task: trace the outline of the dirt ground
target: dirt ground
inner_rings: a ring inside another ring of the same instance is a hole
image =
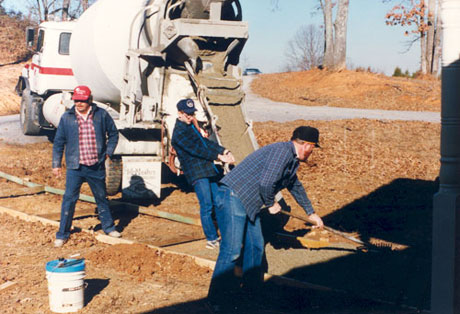
[[[21,70],[24,66],[24,64],[16,64],[14,65],[0,66],[0,116],[19,113],[20,97],[15,93],[14,88],[16,85],[19,75],[20,77]]]
[[[272,122],[254,124],[254,131],[261,146],[277,141],[288,140],[294,127],[305,124],[317,127],[321,133],[320,141],[322,148],[315,151],[306,165],[301,166],[298,176],[304,185],[315,209],[327,225],[371,243],[384,251],[377,254],[359,254],[343,247],[333,250],[310,250],[284,243],[272,234],[267,234],[267,260],[269,272],[326,287],[326,290],[295,288],[275,285],[271,280],[264,286],[264,299],[242,298],[237,313],[412,313],[429,307],[432,196],[438,190],[440,124],[358,119],[357,120]],[[47,261],[76,254],[87,259],[85,305],[81,313],[209,313],[204,302],[211,274],[210,269],[196,265],[192,258],[180,257],[147,247],[147,244],[181,251],[180,242],[191,243],[185,251],[214,261],[218,253],[204,248],[203,235],[200,227],[148,216],[122,206],[114,206],[112,211],[124,239],[134,240],[140,244],[110,246],[99,242],[90,234],[76,231],[62,249],[52,248],[56,227],[22,221],[4,214],[0,215],[0,285],[9,281],[16,282],[10,288],[0,291],[0,309],[2,313],[49,313],[47,285],[44,268]],[[369,73],[346,71],[333,74],[314,70],[306,72],[262,75],[252,82],[252,89],[266,98],[305,105],[320,105],[378,109],[440,111],[440,82],[435,80],[412,80],[386,77]],[[54,178],[50,170],[52,143],[13,145],[0,142],[0,171],[37,183],[63,189],[65,178]],[[27,195],[31,190],[0,178],[0,206],[55,220],[59,219],[61,196],[46,193]],[[182,178],[172,175],[165,167],[161,199],[147,200],[140,205],[195,218],[199,217],[199,207],[195,195]],[[19,113],[19,98],[12,92],[22,65],[0,66],[0,115]],[[282,231],[291,235],[339,241],[337,237],[320,233],[313,234],[302,221],[270,216],[266,221],[267,227],[282,224]],[[79,201],[74,226],[101,232],[93,204]],[[302,211],[288,193],[283,193],[294,214],[303,215]],[[82,193],[90,195],[89,186],[83,185]],[[118,201],[120,194],[110,198]]]
[[[307,164],[300,168],[299,177],[305,186],[314,207],[328,225],[375,244],[402,246],[403,251],[389,249],[386,253],[363,258],[352,254],[348,261],[338,264],[338,253],[330,256],[331,260],[281,274],[339,290],[355,290],[356,294],[426,309],[430,305],[424,283],[429,282],[432,195],[437,189],[436,177],[439,171],[439,124],[416,122],[392,122],[368,120],[340,120],[336,121],[296,121],[288,123],[255,123],[254,130],[261,145],[289,138],[292,129],[299,125],[307,124],[320,128],[322,149],[316,150]],[[131,247],[100,244],[84,233],[75,233],[61,251],[51,247],[56,228],[24,222],[2,215],[0,222],[3,231],[0,238],[2,270],[2,282],[15,281],[16,285],[0,293],[0,304],[6,305],[5,311],[26,313],[47,312],[47,292],[43,269],[47,261],[76,253],[82,254],[88,261],[89,298],[82,312],[89,313],[109,311],[115,313],[138,313],[142,312],[175,313],[185,312],[178,303],[185,303],[185,308],[197,313],[207,313],[203,302],[211,273],[188,260],[175,260],[156,263],[156,253],[142,244]],[[333,313],[390,313],[411,311],[332,292],[326,293],[311,290],[280,288],[269,283],[266,288],[268,293],[285,306],[286,299],[290,301],[288,308],[282,308],[278,302],[267,303],[261,308],[249,300],[239,313],[300,313],[304,312]],[[202,238],[201,228],[139,214],[123,208],[114,208],[114,216],[124,238],[160,246]],[[0,143],[0,171],[34,182],[64,188],[64,178],[55,179],[50,170],[52,144],[11,145]],[[6,196],[25,193],[19,185],[0,179],[0,205],[53,219],[59,218],[60,196],[47,194],[12,197]],[[166,171],[162,198],[142,205],[198,218],[198,204],[195,196],[179,177],[168,176]],[[296,262],[296,255],[301,255],[305,249],[290,250],[279,244],[273,244],[268,255],[268,267],[274,272]],[[94,213],[95,205],[79,201],[74,225],[99,231],[100,226]],[[309,230],[304,223],[291,218],[284,229],[295,235],[303,235]],[[194,253],[206,254],[209,259],[215,259],[217,252],[206,250],[202,241]],[[284,193],[295,214],[303,214],[288,193]],[[407,262],[417,264],[416,270],[407,272]],[[328,251],[312,251],[310,255],[325,256]],[[402,280],[384,281],[391,273]],[[396,300],[391,293],[395,287],[402,300]],[[289,256],[288,260],[276,257],[274,253]],[[315,296],[304,299],[298,296],[307,293]],[[82,192],[91,194],[86,184]],[[333,277],[324,275],[337,270]],[[364,290],[373,291],[370,296]],[[413,287],[406,284],[413,281]]]
[[[441,96],[440,89],[440,80],[434,79],[415,79],[391,77],[367,72],[359,72],[346,70],[334,73],[316,69],[310,71],[268,74],[259,75],[257,79],[253,81],[251,87],[254,92],[264,97],[277,101],[309,106],[324,106],[373,109],[422,111],[440,111]]]

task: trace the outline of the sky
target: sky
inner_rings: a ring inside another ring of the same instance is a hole
[[[409,38],[404,35],[404,29],[399,26],[386,26],[385,21],[385,15],[394,4],[383,4],[381,0],[350,0],[347,35],[347,65],[353,67],[370,67],[375,71],[391,75],[394,71],[395,67],[399,66],[403,71],[416,72],[419,68],[420,51],[418,42],[413,45],[409,52],[403,53],[408,49],[407,45]],[[288,43],[293,37],[296,31],[303,25],[312,24],[318,26],[322,25],[322,12],[315,10],[318,0],[279,0],[278,8],[273,10],[272,0],[241,0],[243,19],[249,22],[249,38],[243,51],[242,63],[244,67],[255,67],[266,73],[282,71],[285,60],[285,53]]]
[[[409,37],[404,36],[404,29],[399,26],[386,26],[385,21],[385,15],[394,4],[384,4],[382,0],[350,0],[347,36],[347,65],[352,68],[362,67],[366,68],[370,67],[374,71],[391,75],[397,66],[401,68],[403,72],[407,70],[412,73],[419,69],[420,49],[417,41],[407,53]],[[264,73],[281,72],[286,63],[285,54],[288,44],[300,27],[311,24],[318,26],[322,25],[322,15],[320,11],[315,10],[318,0],[279,0],[278,8],[274,9],[272,0],[239,0],[242,6],[243,18],[249,25],[249,38],[242,52],[241,67],[257,67]],[[4,0],[4,6],[8,9],[21,10],[26,0]]]

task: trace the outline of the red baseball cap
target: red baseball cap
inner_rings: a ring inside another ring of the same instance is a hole
[[[82,85],[78,86],[74,89],[74,90],[72,98],[73,100],[82,101],[86,101],[90,98],[91,94],[91,91],[89,87]]]

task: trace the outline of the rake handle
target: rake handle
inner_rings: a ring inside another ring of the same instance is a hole
[[[324,229],[332,233],[349,240],[358,243],[362,245],[367,245],[362,241],[346,234],[340,231],[334,229],[325,225],[324,224]],[[280,213],[291,217],[308,223],[312,225],[316,224],[315,223],[307,217],[303,217],[284,210],[280,210]]]

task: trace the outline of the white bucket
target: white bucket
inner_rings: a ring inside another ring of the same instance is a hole
[[[79,260],[70,259],[68,260],[55,260],[51,261],[46,264],[46,275],[48,282],[49,300],[50,310],[57,313],[75,312],[84,307],[84,291],[85,263],[83,259]]]

